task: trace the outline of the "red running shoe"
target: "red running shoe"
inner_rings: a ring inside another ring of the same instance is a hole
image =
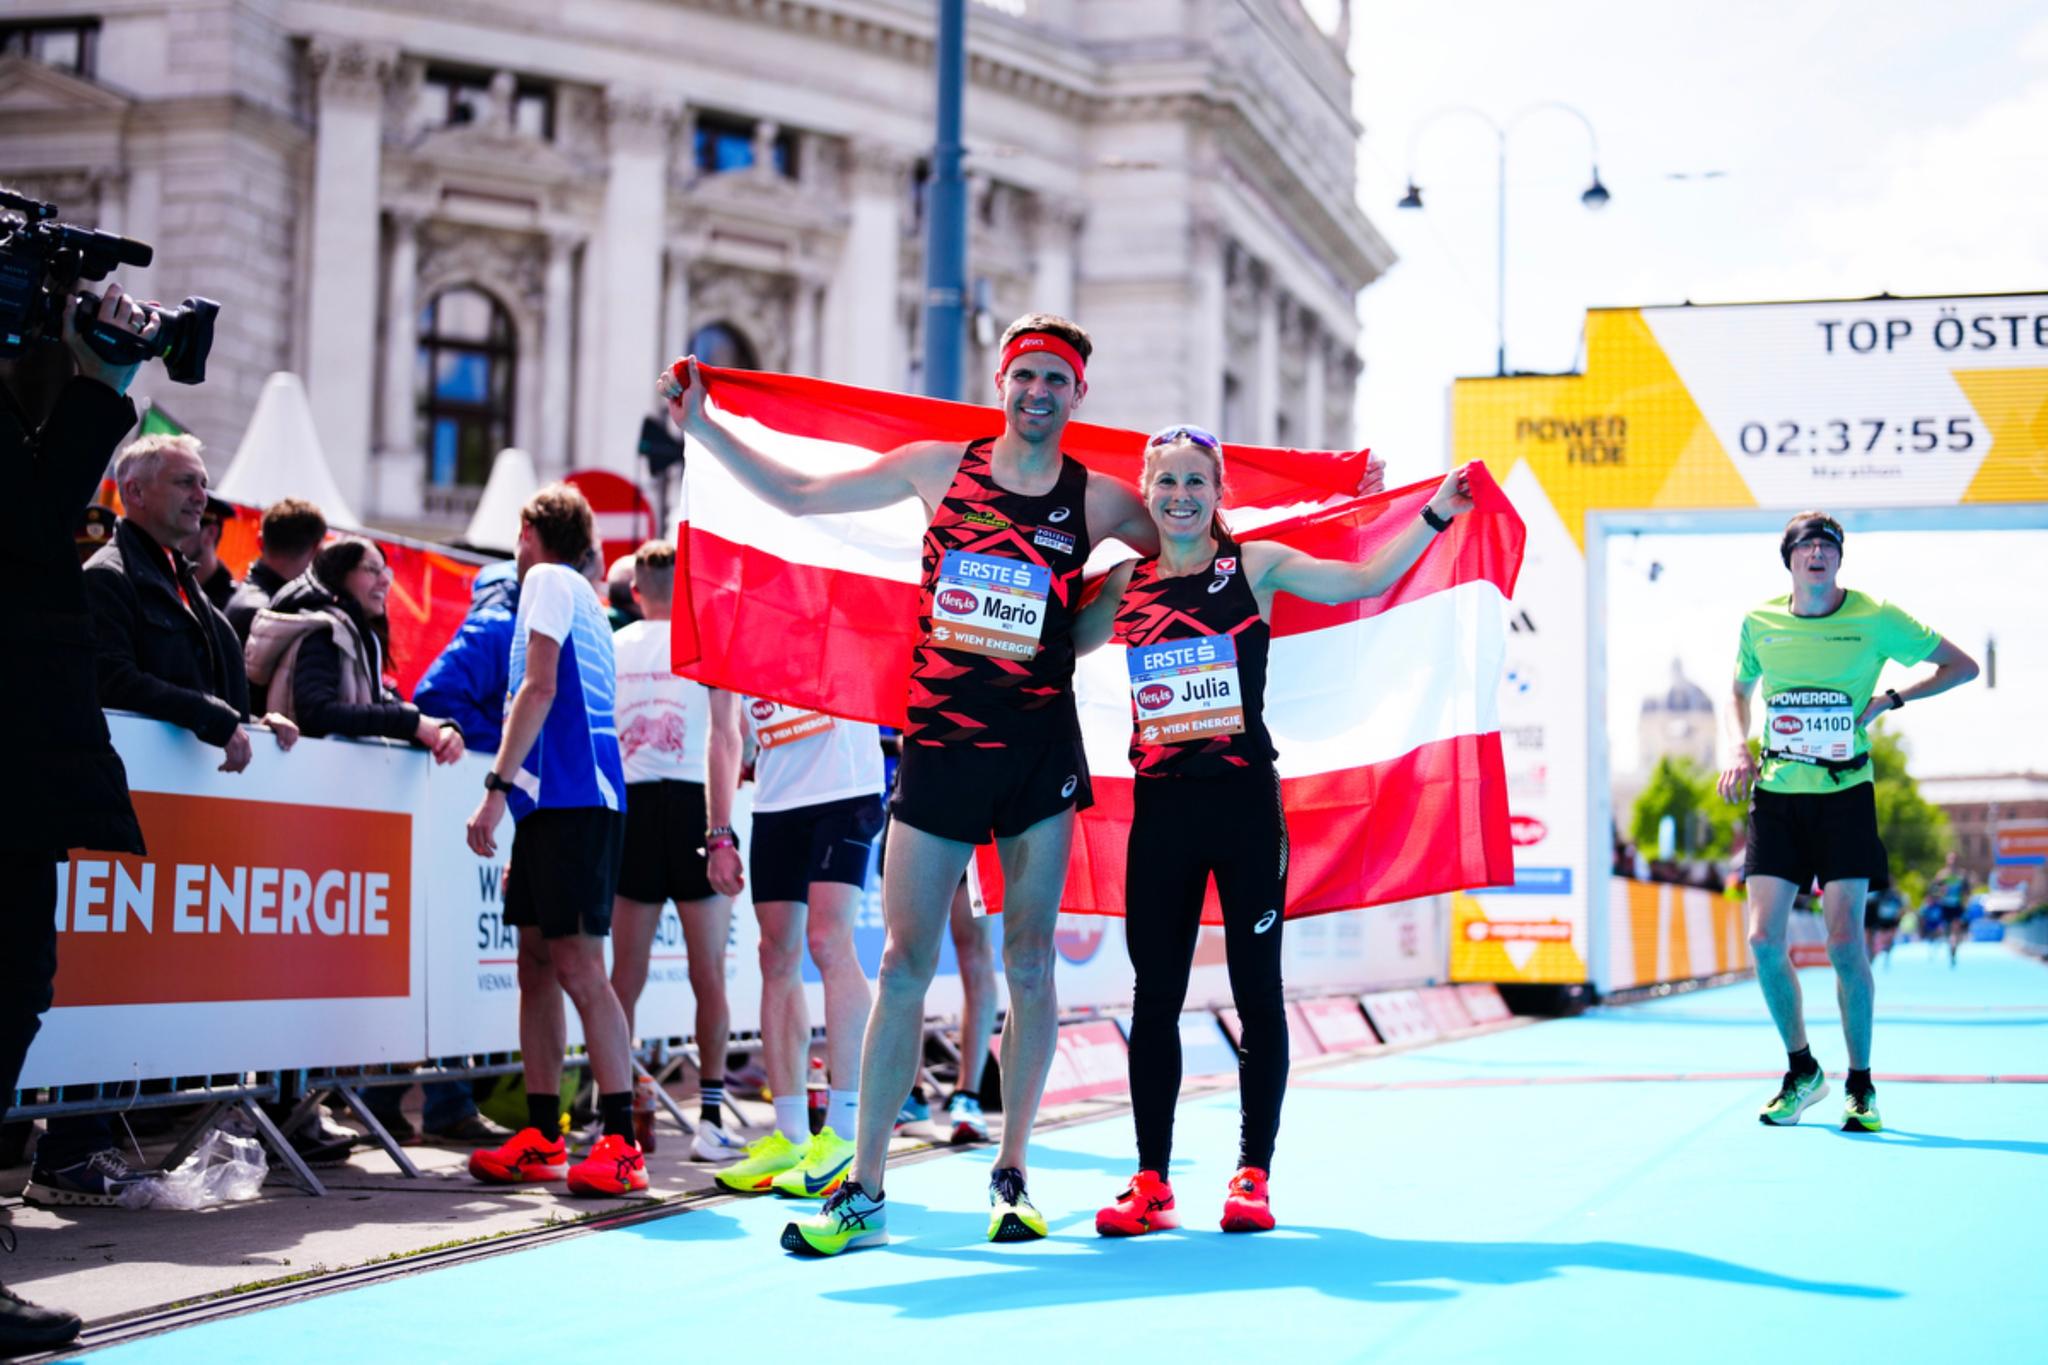
[[[569,1190],[574,1194],[617,1196],[646,1190],[649,1184],[641,1150],[622,1137],[607,1134],[594,1145],[589,1156],[569,1169],[567,1176]]]
[[[566,1142],[558,1138],[551,1142],[543,1138],[538,1129],[529,1127],[522,1130],[499,1148],[477,1150],[471,1154],[467,1167],[472,1177],[485,1183],[500,1184],[533,1183],[561,1179],[569,1172]]]
[[[1221,1222],[1222,1230],[1226,1232],[1254,1232],[1274,1229],[1275,1221],[1268,1202],[1268,1176],[1265,1170],[1248,1166],[1240,1168],[1230,1180]]]
[[[1152,1170],[1140,1170],[1114,1203],[1098,1211],[1095,1224],[1099,1235],[1109,1237],[1135,1236],[1158,1230],[1179,1227],[1171,1184]]]

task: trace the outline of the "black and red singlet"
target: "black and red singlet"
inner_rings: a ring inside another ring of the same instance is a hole
[[[1236,650],[1235,668],[1227,679],[1235,695],[1221,700],[1242,710],[1242,731],[1170,740],[1171,727],[1141,715],[1140,689],[1133,685],[1133,733],[1129,756],[1138,777],[1216,777],[1272,765],[1277,755],[1262,715],[1271,634],[1247,577],[1238,543],[1222,535],[1208,572],[1160,578],[1157,558],[1138,560],[1123,594],[1114,625],[1114,637],[1131,649],[1214,636],[1229,637]]]
[[[914,647],[905,741],[920,745],[996,748],[1079,736],[1073,692],[1074,652],[1072,629],[1090,546],[1085,511],[1087,468],[1065,455],[1054,487],[1043,496],[1027,496],[999,486],[992,473],[989,438],[968,444],[952,483],[934,514],[923,541],[919,643]],[[993,594],[971,575],[1003,574],[1021,562],[1039,582],[1027,587],[997,583]]]

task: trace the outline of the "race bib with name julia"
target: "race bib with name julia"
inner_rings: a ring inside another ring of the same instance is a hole
[[[1232,636],[1216,634],[1129,648],[1127,660],[1139,742],[1146,744],[1179,743],[1244,732],[1245,727],[1235,645]]]

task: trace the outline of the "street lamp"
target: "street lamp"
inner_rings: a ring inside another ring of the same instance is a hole
[[[1503,125],[1473,106],[1452,106],[1435,111],[1418,124],[1410,138],[1406,192],[1395,206],[1403,210],[1420,210],[1424,207],[1421,188],[1415,181],[1416,148],[1422,133],[1440,119],[1455,115],[1477,118],[1495,134],[1497,149],[1497,291],[1496,299],[1497,375],[1504,377],[1508,374],[1505,358],[1505,306],[1507,167],[1508,138],[1513,129],[1531,115],[1551,109],[1571,115],[1584,127],[1589,139],[1591,182],[1579,197],[1585,208],[1599,210],[1609,202],[1612,196],[1599,177],[1597,165],[1597,138],[1589,119],[1575,107],[1559,102],[1546,102],[1525,108]]]

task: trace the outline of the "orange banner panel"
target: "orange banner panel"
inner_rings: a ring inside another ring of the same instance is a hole
[[[77,850],[60,870],[57,922],[60,944],[55,1004],[60,1007],[406,996],[410,989],[412,816],[405,814],[138,791],[132,795],[150,853],[142,858]]]

